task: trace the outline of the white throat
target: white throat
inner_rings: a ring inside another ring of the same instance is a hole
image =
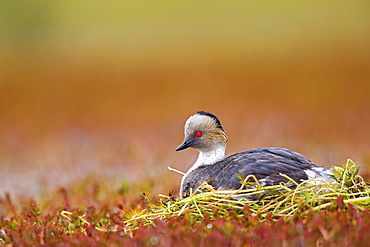
[[[226,145],[224,144],[219,144],[214,150],[206,152],[204,151],[199,151],[199,155],[198,158],[191,168],[190,168],[182,178],[181,183],[180,189],[180,194],[182,197],[183,191],[181,191],[183,187],[183,184],[187,175],[201,166],[206,165],[212,165],[221,160],[225,158]]]
[[[219,144],[214,150],[210,151],[200,151],[199,154],[198,158],[194,165],[190,168],[188,172],[189,172],[197,168],[202,165],[211,165],[225,158],[225,155],[226,145],[222,144]]]

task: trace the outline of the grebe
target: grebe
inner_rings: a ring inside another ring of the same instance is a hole
[[[329,182],[333,181],[331,169],[316,165],[311,161],[302,155],[290,150],[283,148],[260,148],[237,153],[225,158],[227,137],[223,127],[219,119],[211,113],[203,111],[198,111],[195,115],[191,116],[186,122],[185,127],[185,137],[183,142],[175,151],[179,151],[190,147],[195,149],[200,152],[198,158],[194,164],[186,173],[181,180],[180,197],[189,196],[190,192],[196,190],[204,181],[217,190],[226,190],[239,189],[241,185],[240,174],[243,178],[249,175],[254,175],[262,186],[276,185],[282,182],[288,183],[290,181],[279,174],[285,174],[298,183],[302,183],[302,180],[317,179]]]

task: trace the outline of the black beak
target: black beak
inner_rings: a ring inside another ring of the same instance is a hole
[[[176,151],[184,150],[185,149],[189,147],[191,147],[192,143],[193,145],[194,140],[186,140],[178,147],[177,147]]]

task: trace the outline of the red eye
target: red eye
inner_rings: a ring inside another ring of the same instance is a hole
[[[196,137],[200,137],[204,134],[200,131],[198,131],[195,133]]]

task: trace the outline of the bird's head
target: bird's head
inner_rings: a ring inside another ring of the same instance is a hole
[[[189,118],[186,122],[185,127],[185,135],[184,142],[175,150],[178,151],[185,149],[189,147],[193,148],[201,152],[207,152],[212,151],[216,149],[221,145],[226,145],[227,137],[225,132],[218,118],[214,115],[210,113],[203,111],[199,111],[194,115]]]

